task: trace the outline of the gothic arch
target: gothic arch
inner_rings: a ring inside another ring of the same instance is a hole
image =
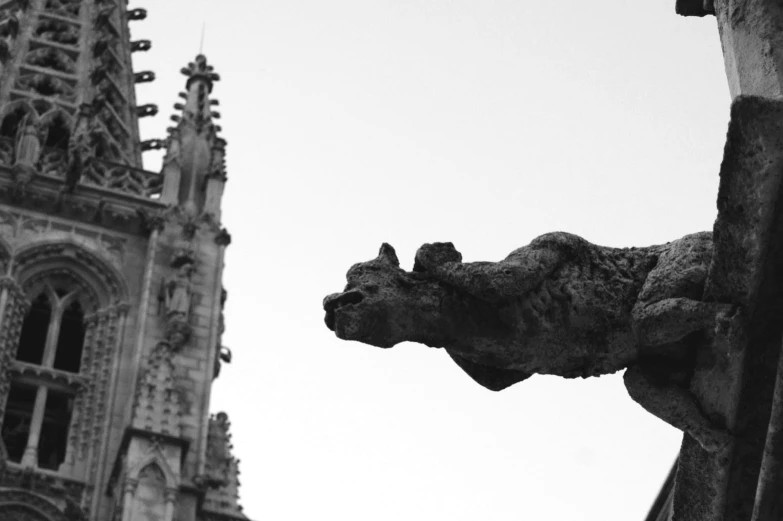
[[[179,485],[179,480],[173,471],[159,448],[155,447],[150,450],[144,458],[143,458],[127,471],[126,479],[138,481],[144,471],[150,467],[157,467],[162,473],[165,478],[165,486],[169,489],[176,489]]]
[[[60,108],[50,110],[40,117],[40,127],[46,131],[42,141],[45,147],[57,148],[63,150],[67,150],[73,124],[73,118],[64,110]]]
[[[25,99],[19,99],[10,102],[4,105],[0,110],[0,120],[4,119],[7,115],[21,108],[25,113],[30,113],[35,114],[36,112],[32,105]]]
[[[0,111],[0,136],[3,136],[15,139],[22,123],[26,117],[30,117],[35,120],[38,117],[35,110],[27,100],[16,100],[5,105]]]
[[[62,118],[67,124],[69,128],[73,125],[74,121],[72,116],[67,111],[59,107],[55,107],[40,116],[40,121],[42,125],[45,125],[57,118]]]
[[[92,304],[93,310],[104,309],[112,305],[127,302],[128,292],[126,281],[119,270],[104,259],[99,250],[87,240],[64,233],[44,239],[31,242],[21,247],[14,253],[12,275],[24,289],[29,287],[41,279],[51,275],[69,276],[79,283],[94,300]]]
[[[64,521],[65,517],[61,511],[53,503],[39,495],[20,489],[12,489],[0,491],[0,519],[18,519],[21,521]]]

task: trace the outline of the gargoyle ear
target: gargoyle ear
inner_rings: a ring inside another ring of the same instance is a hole
[[[378,257],[379,260],[382,260],[387,263],[394,267],[399,268],[400,264],[397,256],[395,251],[393,247],[387,243],[383,243],[380,249]]]

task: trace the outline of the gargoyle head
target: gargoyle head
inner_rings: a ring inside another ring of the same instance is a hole
[[[429,330],[429,320],[438,310],[440,300],[437,296],[443,292],[438,283],[423,274],[405,272],[401,268],[394,248],[384,242],[376,259],[353,265],[347,273],[347,284],[343,292],[330,295],[325,298],[323,304],[326,314],[325,323],[341,339],[358,341],[380,347],[388,348],[404,341],[424,341],[422,334]]]
[[[507,345],[514,330],[504,323],[496,306],[438,281],[426,270],[419,251],[413,273],[401,270],[394,248],[383,243],[377,258],[367,262],[355,264],[347,273],[348,284],[343,292],[330,295],[324,299],[325,323],[339,338],[387,348],[405,341],[417,342],[433,347],[442,347],[467,374],[488,389],[499,390],[529,377],[531,373],[503,367],[503,360],[494,353],[491,345]],[[450,243],[439,243],[428,251],[426,263],[461,260],[461,256]]]

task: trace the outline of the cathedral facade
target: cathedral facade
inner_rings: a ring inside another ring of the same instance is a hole
[[[0,521],[223,521],[247,519],[238,504],[237,460],[231,454],[228,416],[209,412],[211,385],[231,353],[221,345],[226,292],[222,285],[224,255],[231,238],[221,223],[221,200],[225,181],[225,141],[220,137],[211,93],[218,77],[203,55],[184,67],[185,85],[166,139],[141,141],[137,119],[157,114],[156,106],[136,104],[134,84],[154,80],[152,71],[133,72],[131,53],[148,51],[150,41],[131,41],[128,25],[147,16],[143,9],[128,9],[125,0],[0,0]],[[152,149],[166,149],[161,173],[143,170],[142,152]]]

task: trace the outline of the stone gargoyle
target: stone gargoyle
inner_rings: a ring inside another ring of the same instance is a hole
[[[550,374],[568,378],[599,376],[625,369],[624,382],[631,397],[651,413],[693,436],[706,450],[713,452],[728,446],[732,436],[719,423],[707,417],[687,387],[696,364],[696,344],[735,312],[729,305],[702,301],[702,297],[713,248],[712,232],[695,233],[666,244],[640,248],[613,248],[594,245],[575,235],[559,232],[542,235],[501,261],[462,263],[462,256],[451,243],[424,244],[417,252],[412,273],[401,270],[394,248],[384,243],[377,258],[349,268],[345,291],[325,297],[326,325],[340,338],[388,348],[406,340],[444,349],[469,376],[486,388],[498,391],[536,374]]]

